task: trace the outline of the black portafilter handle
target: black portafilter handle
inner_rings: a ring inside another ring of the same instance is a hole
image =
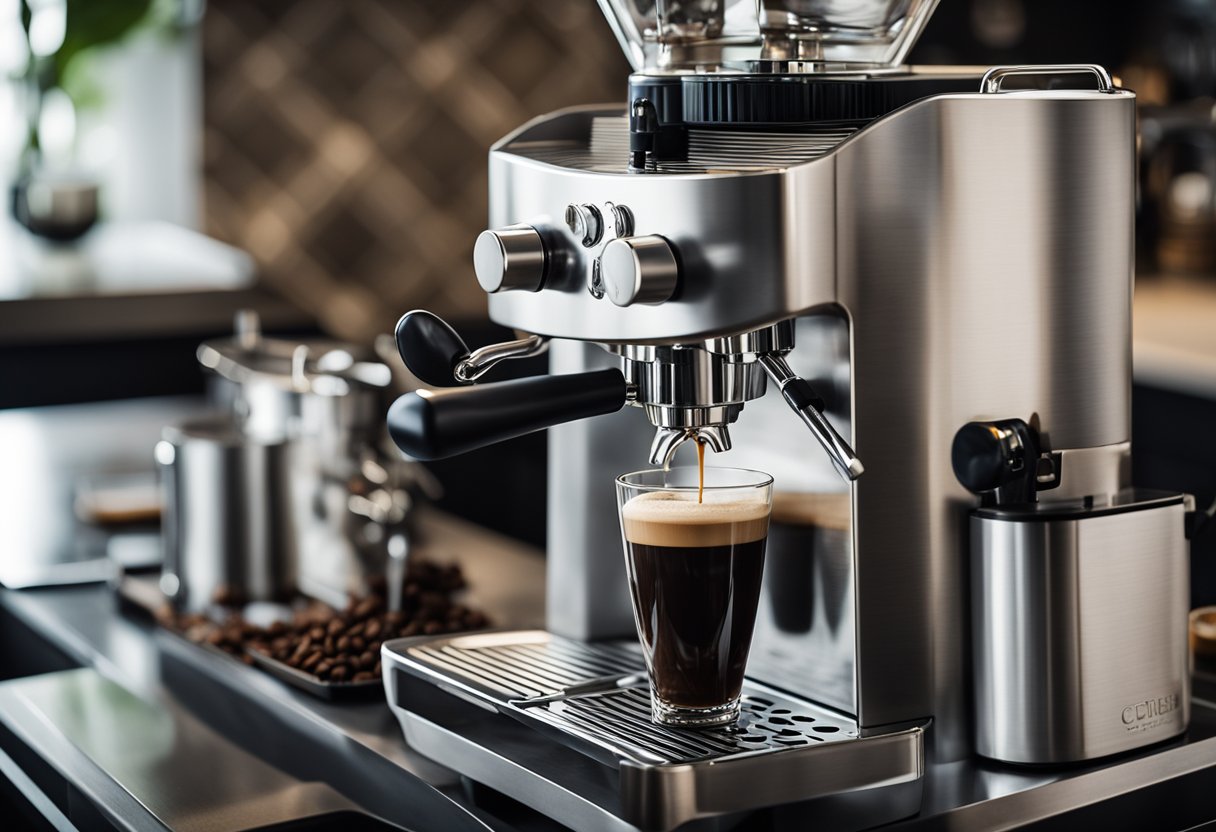
[[[396,326],[394,335],[398,352],[409,370],[426,385],[438,387],[451,387],[466,383],[456,378],[455,369],[458,363],[469,356],[470,350],[462,339],[451,326],[434,314],[425,310],[413,310],[402,316]]]
[[[1032,502],[1035,498],[1035,472],[1040,450],[1037,433],[1020,418],[988,422],[971,422],[962,426],[954,437],[951,453],[953,470],[957,479],[963,487],[977,495],[995,494],[997,502],[1002,504]]]
[[[414,392],[401,396],[390,407],[387,421],[391,438],[408,456],[424,461],[446,458],[567,422],[617,411],[626,403],[626,382],[620,369],[605,369],[586,373],[538,377],[484,384],[465,388]]]

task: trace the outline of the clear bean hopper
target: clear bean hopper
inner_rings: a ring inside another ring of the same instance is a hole
[[[727,64],[760,60],[797,61],[835,65],[864,65],[870,68],[899,66],[931,16],[938,0],[705,0],[598,0],[635,70],[674,69],[717,61]]]

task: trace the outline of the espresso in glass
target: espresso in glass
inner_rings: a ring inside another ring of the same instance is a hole
[[[739,714],[739,702],[760,593],[771,502],[771,479],[761,472],[708,468],[703,492],[697,487],[697,469],[644,472],[627,475],[617,481],[629,582],[637,626],[650,674],[653,718],[658,722],[675,725],[718,725],[732,723]]]

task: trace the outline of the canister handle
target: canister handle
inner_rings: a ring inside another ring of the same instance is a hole
[[[1096,88],[1098,92],[1111,93],[1115,89],[1109,73],[1101,66],[1094,64],[1064,64],[1060,65],[1014,65],[993,67],[986,72],[981,81],[980,93],[995,94],[1001,92],[1001,85],[1004,79],[1013,76],[1046,76],[1070,74],[1092,74],[1097,81]]]

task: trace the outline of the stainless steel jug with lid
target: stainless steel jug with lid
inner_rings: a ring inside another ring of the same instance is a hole
[[[196,527],[195,513],[223,527],[207,536],[205,544],[166,528],[166,587],[171,589],[189,582],[175,570],[185,562],[180,547],[186,542],[193,561],[210,561],[209,572],[230,577],[241,559],[265,559],[231,541],[246,518],[255,518],[272,530],[280,580],[290,580],[294,589],[340,607],[350,593],[365,592],[368,577],[384,572],[389,538],[405,536],[412,503],[409,488],[421,480],[429,491],[427,476],[394,451],[383,450],[384,413],[392,377],[389,367],[368,351],[349,344],[325,340],[295,341],[263,337],[255,313],[238,313],[234,336],[202,343],[196,354],[201,365],[211,373],[208,392],[224,415],[223,441],[215,440],[217,462],[196,472],[192,454],[178,454],[166,474],[166,494],[181,523]],[[265,479],[266,494],[250,489],[225,489],[223,482],[243,479],[248,460],[273,449],[275,476]],[[239,600],[270,600],[263,594],[244,587]],[[188,603],[210,603],[199,596]]]

